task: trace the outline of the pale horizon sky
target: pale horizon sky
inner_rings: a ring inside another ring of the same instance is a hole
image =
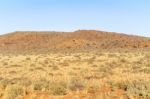
[[[124,33],[136,35],[146,36],[150,37],[150,0],[1,0],[0,3],[0,34],[3,34],[15,31],[72,31],[85,29],[88,30],[92,29],[93,30],[98,30],[114,32]]]

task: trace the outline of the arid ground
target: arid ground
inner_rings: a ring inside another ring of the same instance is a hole
[[[22,35],[18,33],[6,35],[0,37],[0,99],[150,99],[150,39],[148,38],[111,33],[98,33],[95,31],[89,32],[84,34],[85,31],[78,31],[80,35],[77,36],[71,36],[72,34],[68,34],[68,35],[61,33],[61,35],[53,33],[49,35],[48,33],[46,34],[31,33]],[[73,33],[73,35],[77,35],[78,34]]]

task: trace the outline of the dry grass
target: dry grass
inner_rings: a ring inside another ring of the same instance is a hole
[[[23,96],[24,92],[23,87],[21,87],[17,85],[9,85],[11,86],[8,85],[5,90],[5,95],[4,99],[15,99],[19,96]]]
[[[0,57],[0,95],[1,99],[24,99],[22,98],[28,99],[33,96],[38,97],[34,99],[39,99],[40,95],[44,97],[44,99],[49,99],[49,97],[55,97],[54,99],[59,98],[63,96],[66,99],[70,99],[74,98],[79,99],[102,99],[106,98],[125,99],[150,99],[150,83],[149,85],[150,79],[150,51],[118,52],[120,51],[108,52],[103,52],[89,52],[67,53],[57,53],[37,54],[27,54],[23,55],[21,54],[17,55],[1,54]],[[66,98],[71,97],[73,98]]]

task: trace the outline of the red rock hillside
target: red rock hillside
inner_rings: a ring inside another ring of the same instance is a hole
[[[8,34],[0,36],[0,49],[7,49],[12,50],[10,49],[23,50],[42,49],[74,49],[79,48],[77,49],[84,48],[86,49],[91,48],[100,48],[104,49],[115,48],[150,48],[150,39],[148,38],[136,36],[134,36],[122,34],[117,33],[100,31],[90,30],[78,30],[80,31],[70,32],[15,32]]]

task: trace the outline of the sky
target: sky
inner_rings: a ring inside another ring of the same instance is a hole
[[[72,31],[85,29],[88,30],[92,29],[93,30],[111,31],[114,32],[124,33],[136,35],[146,36],[150,37],[150,0],[0,0],[0,34],[3,34],[15,31]]]

